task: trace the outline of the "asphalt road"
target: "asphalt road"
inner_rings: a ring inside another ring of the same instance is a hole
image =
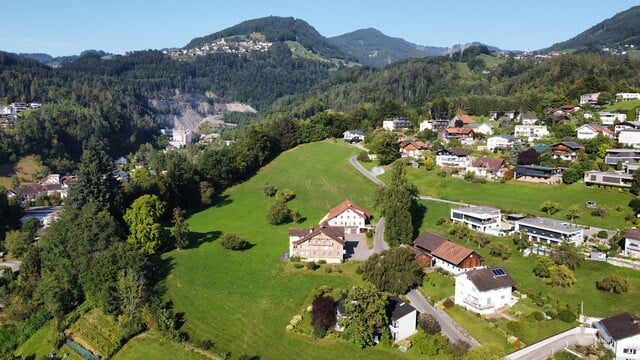
[[[386,218],[382,217],[377,222],[375,231],[374,236],[374,242],[373,253],[380,253],[385,250],[389,249],[389,245],[385,242],[383,237],[384,233],[385,219]]]
[[[452,343],[461,340],[466,341],[471,347],[479,346],[479,343],[465,331],[454,321],[446,314],[442,310],[432,307],[421,294],[416,289],[409,291],[406,295],[411,302],[412,307],[413,306],[422,313],[427,313],[431,314],[436,318],[440,325],[442,334],[449,338]]]

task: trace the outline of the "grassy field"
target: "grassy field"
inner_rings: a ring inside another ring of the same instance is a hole
[[[8,164],[0,166],[0,186],[4,186],[7,190],[11,188],[11,177],[16,175],[20,178],[21,182],[31,182],[36,180],[38,175],[42,175],[43,170],[42,167],[34,156],[28,156],[21,159],[15,164]]]
[[[312,289],[325,284],[334,287],[347,288],[360,279],[351,271],[327,274],[323,271],[295,270],[280,261],[281,255],[288,250],[288,228],[293,225],[271,226],[266,223],[265,214],[272,199],[265,197],[261,191],[262,184],[268,182],[279,188],[290,188],[297,196],[289,204],[289,208],[297,210],[307,219],[299,227],[313,226],[331,208],[347,198],[368,209],[372,208],[374,185],[356,172],[346,160],[354,152],[352,147],[324,142],[301,146],[282,155],[247,182],[228,190],[219,200],[218,205],[192,216],[189,220],[191,231],[196,232],[200,243],[196,248],[168,253],[166,257],[172,269],[167,281],[167,298],[173,300],[176,312],[184,312],[186,322],[181,330],[189,332],[194,340],[211,340],[217,348],[231,352],[234,358],[241,354],[258,355],[263,359],[286,358],[328,358],[342,357],[367,359],[400,356],[406,358],[412,354],[401,354],[396,350],[382,347],[360,350],[348,343],[332,340],[316,340],[310,337],[286,332],[285,328],[292,316],[310,305]],[[232,252],[224,249],[215,241],[226,232],[236,233],[253,244],[252,248],[243,252]],[[120,351],[118,358],[134,358],[127,356],[143,350],[132,345],[136,349]]]
[[[567,209],[573,205],[578,205],[581,210],[581,217],[574,220],[575,223],[610,229],[621,229],[632,225],[624,218],[629,215],[633,216],[633,211],[627,205],[634,196],[624,191],[608,189],[591,188],[587,187],[582,182],[569,185],[560,184],[552,186],[543,184],[533,184],[516,181],[509,181],[505,183],[491,182],[484,184],[479,184],[456,178],[438,176],[435,171],[428,171],[406,167],[407,179],[417,186],[420,194],[464,203],[484,205],[497,207],[506,212],[514,212],[544,216],[548,216],[540,211],[540,206],[544,201],[549,200],[560,203],[560,211],[551,217],[566,220],[565,216]],[[584,204],[589,200],[594,201],[599,205],[607,205],[610,209],[609,214],[604,218],[593,216]],[[388,181],[388,172],[379,177],[384,181]]]

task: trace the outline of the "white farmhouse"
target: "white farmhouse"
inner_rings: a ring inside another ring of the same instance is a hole
[[[640,359],[640,317],[628,312],[627,312],[605,318],[595,323],[595,325],[598,330],[600,340],[603,344],[614,352],[614,359]]]
[[[320,220],[320,224],[325,224],[334,227],[344,227],[346,233],[358,233],[367,229],[372,215],[369,211],[356,205],[350,200],[347,199],[337,206],[332,209]]]
[[[455,294],[454,303],[470,311],[481,314],[489,314],[495,312],[502,307],[514,305],[515,301],[512,297],[512,290],[516,283],[506,271],[501,267],[476,269],[458,274],[455,278]]]

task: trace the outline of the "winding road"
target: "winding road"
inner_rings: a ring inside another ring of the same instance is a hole
[[[441,310],[432,306],[428,302],[419,291],[413,289],[406,294],[412,305],[418,310],[423,313],[430,313],[436,318],[440,325],[442,334],[448,337],[452,343],[461,340],[466,342],[473,347],[481,345],[457,323]],[[374,236],[374,246],[373,253],[379,253],[389,247],[383,238],[385,220],[382,216],[378,221]],[[353,167],[369,179],[375,183],[382,186],[387,186],[384,182],[379,179],[371,172],[366,169],[357,161],[357,157],[353,156],[349,160]],[[418,196],[423,200],[438,201],[453,204],[459,204],[461,203],[452,201],[434,198],[430,196]]]

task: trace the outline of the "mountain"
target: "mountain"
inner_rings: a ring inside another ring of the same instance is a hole
[[[305,21],[291,17],[284,17],[271,16],[267,17],[249,20],[215,33],[206,36],[195,38],[183,48],[188,49],[198,48],[204,45],[212,43],[216,40],[235,36],[244,37],[249,37],[253,34],[258,33],[263,35],[265,40],[269,42],[277,42],[296,41],[310,51],[326,58],[334,58],[348,60],[352,60],[352,58],[331,43],[314,28]]]
[[[400,38],[396,38],[388,36],[376,29],[371,28],[357,30],[353,32],[330,38],[329,41],[343,51],[355,57],[360,63],[371,66],[380,68],[396,61],[408,58],[416,58],[433,55],[440,55],[446,51],[446,48],[430,47],[417,45]]]
[[[610,48],[627,45],[633,45],[638,46],[640,43],[640,6],[636,6],[617,14],[613,17],[605,20],[574,37],[568,40],[553,45],[545,50],[548,51],[558,51],[570,49],[581,50],[591,50],[606,47]]]

